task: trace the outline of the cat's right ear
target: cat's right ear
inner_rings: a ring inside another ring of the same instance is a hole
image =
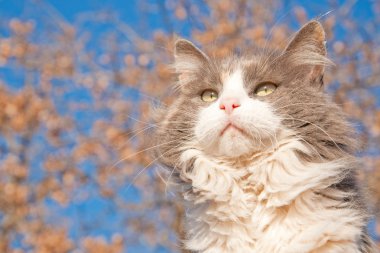
[[[323,77],[325,66],[334,65],[326,56],[327,52],[326,47],[326,36],[323,27],[318,21],[314,20],[305,25],[297,32],[292,40],[287,47],[284,55],[293,65],[300,66],[309,66],[309,71],[308,76],[313,83],[316,82],[323,86]]]
[[[174,55],[175,59],[174,66],[175,70],[178,75],[180,85],[185,84],[195,79],[199,73],[199,71],[203,69],[209,63],[209,58],[198,48],[194,44],[187,40],[183,39],[178,39],[175,44],[175,48]]]

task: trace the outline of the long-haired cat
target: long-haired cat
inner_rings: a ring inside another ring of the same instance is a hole
[[[175,47],[175,68],[178,75],[178,95],[174,103],[166,109],[160,119],[155,138],[159,147],[156,152],[162,164],[170,168],[181,186],[186,209],[186,236],[183,247],[193,252],[214,253],[232,252],[253,253],[305,253],[309,252],[340,253],[373,253],[375,249],[366,231],[368,216],[366,203],[355,178],[355,171],[361,167],[354,156],[357,142],[352,130],[340,108],[334,104],[323,90],[323,79],[324,67],[331,63],[326,54],[324,30],[318,21],[310,21],[296,35],[284,51],[257,50],[253,53],[236,55],[223,59],[215,59],[208,56],[190,42],[182,39],[177,41]]]

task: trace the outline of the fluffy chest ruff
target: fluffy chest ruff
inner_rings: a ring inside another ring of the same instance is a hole
[[[187,249],[198,252],[209,253],[238,252],[267,253],[286,253],[327,252],[336,253],[343,252],[348,253],[361,252],[357,245],[363,227],[365,223],[365,216],[344,200],[349,198],[349,193],[340,190],[331,186],[339,182],[346,176],[352,165],[350,158],[332,161],[314,162],[303,159],[300,153],[309,154],[311,150],[297,138],[287,138],[279,142],[274,149],[252,158],[250,163],[243,165],[234,165],[228,162],[208,157],[202,152],[196,149],[188,149],[181,155],[181,179],[188,183],[184,190],[184,196],[187,208],[186,213],[186,227],[187,237],[184,243]]]

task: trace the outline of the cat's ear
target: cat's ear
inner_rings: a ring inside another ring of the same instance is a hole
[[[196,78],[199,71],[203,69],[208,64],[209,60],[205,53],[204,53],[192,43],[190,41],[183,39],[178,39],[175,44],[175,48],[174,55],[175,58],[174,67],[179,79],[180,84],[185,84]]]
[[[296,33],[294,37],[288,45],[285,50],[285,55],[290,58],[293,64],[300,66],[308,66],[310,80],[313,84],[316,82],[322,86],[323,84],[323,78],[324,70],[325,66],[334,64],[327,58],[326,41],[326,36],[323,28],[321,24],[317,21],[313,20],[305,25]]]

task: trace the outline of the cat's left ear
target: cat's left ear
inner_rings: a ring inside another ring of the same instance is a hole
[[[327,58],[326,41],[326,36],[323,28],[321,24],[317,21],[313,20],[308,23],[301,28],[296,34],[292,40],[288,45],[285,50],[284,54],[291,60],[291,65],[302,66],[307,66],[309,71],[309,77],[311,82],[320,84],[322,87],[323,83],[323,77],[325,66],[332,65],[334,64]]]
[[[204,53],[191,42],[184,39],[180,39],[176,41],[175,46],[174,56],[175,58],[174,67],[179,78],[180,84],[184,84],[196,79],[199,74],[208,64],[209,60],[208,56]]]

